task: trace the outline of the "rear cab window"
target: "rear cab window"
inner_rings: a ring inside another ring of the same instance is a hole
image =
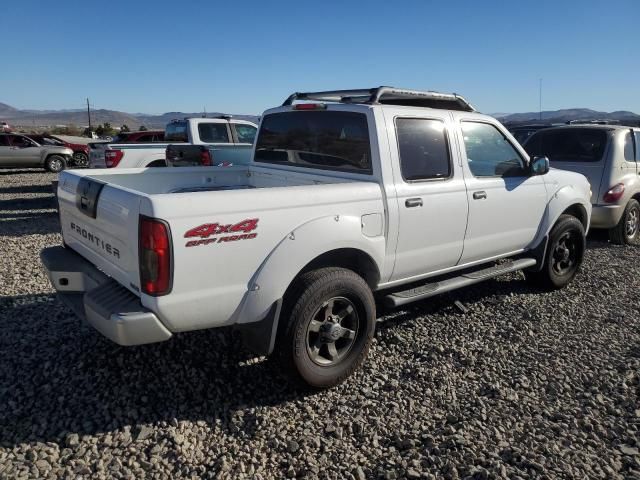
[[[187,121],[175,121],[170,123],[166,126],[165,133],[164,137],[166,142],[188,142]]]
[[[524,147],[531,157],[536,156],[547,156],[551,163],[558,162],[598,162],[603,158],[607,143],[607,130],[591,128],[562,128],[545,130],[538,132],[531,137]]]
[[[368,174],[372,173],[371,153],[367,117],[362,113],[346,111],[293,111],[268,114],[263,118],[257,139],[254,161],[260,163],[275,164],[317,169]]]

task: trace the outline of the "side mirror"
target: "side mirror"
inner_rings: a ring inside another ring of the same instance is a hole
[[[529,168],[530,170],[530,174],[534,176],[541,175],[545,175],[550,170],[550,165],[548,157],[544,156],[535,156],[530,162]]]

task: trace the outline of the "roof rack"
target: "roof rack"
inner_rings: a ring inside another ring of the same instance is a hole
[[[472,112],[476,109],[461,96],[455,93],[449,94],[430,91],[420,91],[384,86],[367,89],[341,90],[314,92],[295,92],[284,101],[283,106],[292,105],[294,101],[305,101],[309,100],[344,103],[372,104],[395,105],[434,108]]]

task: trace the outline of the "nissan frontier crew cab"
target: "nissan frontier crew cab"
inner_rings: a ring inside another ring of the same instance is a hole
[[[574,278],[582,261],[591,211],[589,184],[581,174],[549,169],[548,158],[530,158],[499,121],[479,113],[459,95],[381,87],[372,89],[292,94],[282,106],[264,112],[250,164],[226,168],[128,169],[62,172],[58,192],[64,246],[45,248],[40,256],[61,299],[103,334],[123,346],[165,341],[180,332],[233,325],[241,329],[247,344],[259,355],[275,354],[294,376],[317,388],[330,387],[346,379],[365,359],[375,331],[376,300],[393,308],[513,271],[524,270],[527,280],[547,289],[562,288]]]

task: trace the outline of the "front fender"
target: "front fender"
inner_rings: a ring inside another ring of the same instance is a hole
[[[362,234],[362,221],[360,216],[351,216],[337,215],[312,220],[298,227],[283,238],[269,254],[249,283],[249,290],[246,296],[237,319],[237,323],[254,322],[265,317],[275,302],[282,298],[290,284],[305,266],[321,255],[334,250],[348,248],[360,250],[369,256],[382,273],[385,253],[385,238],[382,230],[378,236],[370,237]]]
[[[584,179],[585,185],[579,185],[569,184],[562,185],[552,184],[548,185],[552,193],[549,196],[545,215],[533,245],[534,247],[538,247],[548,236],[553,227],[564,212],[573,207],[578,206],[582,208],[586,216],[585,228],[585,232],[588,231],[590,223],[592,207],[590,199],[588,182]]]

